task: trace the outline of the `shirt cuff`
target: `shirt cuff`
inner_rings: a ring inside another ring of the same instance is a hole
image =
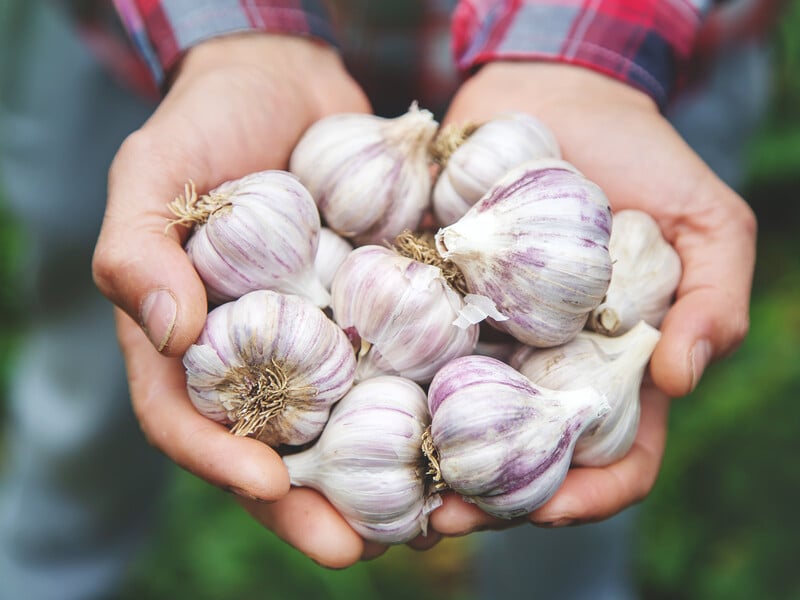
[[[463,71],[469,72],[488,62],[500,60],[537,60],[561,62],[589,68],[625,82],[649,94],[662,110],[683,83],[688,73],[688,64],[702,20],[702,16],[709,2],[701,0],[603,0],[592,2],[577,0],[503,0],[461,0],[452,16],[453,49],[457,65]]]
[[[336,46],[333,30],[323,2],[318,0],[252,0],[245,2],[238,0],[194,0],[190,3],[183,0],[114,0],[115,6],[125,28],[138,51],[145,61],[157,85],[161,86],[170,70],[175,65],[186,50],[205,40],[229,34],[251,31],[312,36]]]

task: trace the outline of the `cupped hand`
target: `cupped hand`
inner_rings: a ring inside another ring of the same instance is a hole
[[[208,310],[204,288],[182,247],[187,231],[181,227],[165,229],[171,216],[166,206],[191,179],[202,193],[227,180],[260,170],[286,168],[292,147],[310,124],[325,115],[340,112],[369,112],[367,98],[346,72],[336,52],[307,38],[245,34],[203,42],[186,55],[164,100],[143,127],[124,141],[110,168],[107,210],[94,255],[93,272],[98,288],[119,307],[117,331],[126,362],[133,407],[146,438],[179,465],[210,482],[237,493],[260,521],[325,566],[343,566],[375,551],[358,538],[327,502],[309,492],[290,491],[288,473],[276,451],[250,438],[232,436],[226,428],[201,416],[192,406],[186,392],[184,371],[179,358],[201,331]],[[294,529],[285,519],[305,515],[305,529],[315,533],[305,536],[302,518]],[[279,502],[275,504],[255,504],[255,500]]]
[[[538,117],[554,131],[565,157],[606,192],[613,210],[639,209],[655,217],[665,237],[676,249],[682,261],[683,272],[674,304],[661,325],[662,337],[651,359],[650,373],[657,389],[642,389],[642,421],[634,447],[622,461],[603,469],[571,469],[562,487],[548,503],[529,516],[534,523],[560,524],[604,519],[645,497],[654,485],[663,453],[667,424],[668,398],[685,395],[695,387],[709,361],[728,355],[741,343],[749,327],[749,302],[755,258],[756,221],[747,203],[717,177],[671,127],[648,96],[630,86],[584,68],[569,65],[531,62],[497,62],[485,66],[461,87],[446,116],[445,123],[482,122],[505,110],[521,110]],[[480,527],[498,527],[510,525],[482,514],[475,508],[451,496],[432,516],[432,527],[445,534],[462,534]]]

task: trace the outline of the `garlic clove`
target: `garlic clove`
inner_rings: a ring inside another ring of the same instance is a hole
[[[437,373],[429,387],[428,404],[432,417],[430,433],[442,480],[454,491],[495,517],[509,519],[528,514],[543,504],[554,494],[565,478],[576,441],[583,432],[608,411],[609,407],[602,394],[590,387],[574,391],[556,391],[539,387],[508,365],[489,357],[473,355],[451,361]]]
[[[657,223],[651,216],[642,211],[627,209],[613,214],[612,229],[609,244],[609,251],[613,264],[612,277],[603,302],[592,312],[587,324],[590,329],[606,335],[621,335],[642,320],[654,327],[659,327],[671,304],[682,274],[681,260],[674,248],[664,239]]]
[[[429,111],[420,109],[414,103],[404,115],[390,119],[367,114],[337,114],[322,119],[309,128],[298,143],[290,158],[290,171],[296,174],[311,192],[328,227],[359,245],[385,243],[406,229],[416,229],[429,202],[431,179],[427,149],[437,129],[437,123]]]
[[[253,173],[239,179],[225,182],[204,196],[198,198],[192,184],[187,185],[185,196],[178,198],[169,206],[178,218],[174,223],[193,224],[194,228],[186,244],[187,254],[206,287],[209,300],[217,304],[235,299],[251,291],[265,289],[304,296],[321,308],[329,304],[329,295],[314,271],[313,263],[317,248],[320,223],[318,211],[310,194],[294,176],[285,171],[272,170]]]
[[[400,375],[420,383],[428,383],[440,366],[453,358],[472,353],[478,338],[478,326],[474,324],[461,327],[453,325],[464,305],[462,297],[452,289],[439,268],[402,256],[393,250],[380,246],[368,245],[357,248],[349,254],[336,273],[331,289],[333,318],[361,348],[355,381],[362,381],[381,374]]]
[[[462,272],[469,292],[490,298],[507,320],[490,319],[491,324],[526,344],[542,347],[559,345],[574,337],[584,326],[590,312],[598,306],[606,293],[611,275],[611,263],[608,247],[611,225],[611,213],[607,198],[598,186],[584,177],[575,167],[564,161],[553,159],[542,159],[528,162],[513,169],[456,222],[438,231],[435,237],[437,249],[443,258],[456,264]]]
[[[422,436],[429,423],[425,392],[409,379],[392,376],[382,376],[356,384],[333,409],[328,423],[316,443],[302,452],[283,457],[293,485],[311,487],[321,492],[356,531],[365,539],[381,543],[403,543],[426,531],[429,514],[441,501],[437,495],[430,496],[426,479],[426,463],[422,450]]]
[[[343,396],[352,386],[356,363],[352,348],[346,335],[315,306],[301,297],[264,290],[247,293],[236,301],[223,304],[209,312],[204,328],[196,343],[189,348],[183,357],[189,397],[199,412],[211,419],[231,426],[234,433],[258,438],[271,446],[304,444],[316,438],[327,420],[331,406]]]
[[[320,231],[318,248],[314,262],[314,269],[322,283],[329,291],[336,271],[347,256],[353,249],[352,245],[346,240],[327,227],[322,227]]]
[[[580,466],[604,466],[614,463],[626,455],[632,446],[638,429],[640,410],[640,387],[650,358],[660,338],[660,332],[641,320],[635,327],[618,337],[608,337],[589,331],[580,332],[576,338],[564,345],[555,348],[539,349],[526,348],[518,351],[510,361],[521,373],[539,385],[558,390],[574,390],[590,384],[605,395],[611,410],[579,438],[573,456],[573,464]]]
[[[561,158],[560,148],[553,133],[540,121],[533,116],[520,112],[504,112],[480,125],[447,156],[443,157],[445,165],[435,183],[432,194],[432,207],[439,223],[446,226],[455,222],[490,189],[492,185],[514,167],[529,160],[543,158]],[[448,136],[448,127],[441,131],[440,136]]]

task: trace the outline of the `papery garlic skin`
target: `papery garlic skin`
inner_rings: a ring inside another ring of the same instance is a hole
[[[541,121],[530,115],[520,112],[509,112],[500,114],[479,126],[449,157],[433,188],[432,197],[432,207],[438,222],[444,226],[454,223],[490,189],[492,185],[514,167],[529,160],[541,158],[561,158],[560,148],[553,133]]]
[[[641,320],[635,327],[619,337],[610,337],[587,331],[579,333],[576,338],[564,345],[554,348],[521,350],[510,361],[520,372],[538,385],[557,390],[573,390],[590,385],[605,395],[611,410],[579,438],[573,454],[573,465],[601,467],[616,462],[625,456],[632,446],[637,433],[640,415],[640,388],[650,358],[660,338],[660,332]]]
[[[574,446],[580,435],[610,409],[602,394],[590,387],[575,391],[555,391],[539,387],[508,365],[489,357],[473,355],[451,361],[437,373],[429,387],[428,404],[432,416],[431,435],[443,481],[453,490],[495,517],[509,519],[528,514],[546,502],[558,489],[565,477],[571,461]]]
[[[313,446],[297,454],[284,456],[292,485],[311,487],[321,492],[356,531],[367,540],[390,544],[407,542],[421,533],[426,533],[429,513],[442,502],[438,495],[427,496],[425,475],[427,463],[422,451],[422,436],[429,423],[425,392],[411,380],[393,376],[382,376],[359,383],[334,407],[327,425]]]
[[[429,111],[419,109],[414,103],[406,114],[393,118],[384,118],[366,114],[334,114],[315,123],[306,131],[291,155],[290,171],[296,174],[312,194],[328,227],[359,245],[387,243],[405,229],[416,229],[430,201],[431,178],[429,168],[428,146],[439,126]]]
[[[573,338],[584,326],[591,311],[599,305],[606,293],[611,276],[611,262],[608,245],[611,228],[611,213],[607,198],[598,186],[584,177],[569,163],[554,159],[544,159],[525,163],[513,169],[459,220],[436,234],[436,246],[441,256],[457,265],[463,274],[470,292],[488,297],[508,319],[504,321],[489,320],[493,326],[532,346],[545,347],[559,345]]]
[[[629,330],[642,319],[653,327],[659,327],[671,304],[682,275],[681,261],[677,252],[663,237],[657,222],[649,214],[638,210],[628,209],[614,213],[609,248],[613,264],[612,277],[604,300],[592,313],[587,324],[589,328],[606,335],[619,335]]]
[[[320,226],[320,217],[312,197],[295,176],[285,171],[269,170],[250,174],[240,179],[225,182],[209,193],[210,203],[219,206],[208,215],[207,221],[195,227],[186,244],[187,254],[206,287],[209,300],[215,304],[235,299],[251,291],[265,289],[304,296],[319,307],[328,306],[330,296],[313,269]]]
[[[353,249],[352,245],[346,240],[327,227],[322,227],[320,230],[319,241],[316,256],[314,262],[314,268],[322,284],[329,290],[336,272],[341,264]]]
[[[218,422],[232,425],[235,433],[251,435],[272,446],[305,444],[317,437],[325,424],[331,408],[352,386],[356,363],[352,347],[346,335],[320,309],[301,297],[268,291],[254,291],[210,311],[201,335],[183,356],[189,397],[199,412]]]
[[[421,383],[428,383],[438,369],[451,359],[472,353],[479,334],[477,323],[460,327],[453,325],[464,305],[462,297],[449,286],[439,268],[410,259],[382,246],[368,245],[354,249],[336,272],[331,291],[331,303],[334,319],[361,347],[355,381],[362,381],[382,374],[399,375]]]

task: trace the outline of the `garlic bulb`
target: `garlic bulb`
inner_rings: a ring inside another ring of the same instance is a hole
[[[492,185],[514,167],[529,160],[541,158],[561,158],[560,148],[553,133],[539,120],[523,112],[508,112],[500,114],[476,128],[446,159],[445,165],[434,186],[432,196],[432,207],[438,221],[441,225],[449,225],[457,220],[489,190]],[[446,127],[442,134],[447,135]]]
[[[174,223],[193,224],[194,229],[186,244],[187,254],[206,287],[209,300],[216,304],[235,299],[250,291],[265,289],[304,296],[321,308],[329,304],[329,295],[314,271],[313,264],[317,249],[320,221],[319,215],[311,195],[293,175],[285,171],[269,170],[250,174],[242,178],[223,183],[205,196],[197,197],[193,184],[186,185],[185,196],[176,198],[169,206],[178,218]]]
[[[391,119],[365,114],[337,114],[322,119],[309,128],[298,143],[290,158],[290,171],[296,174],[311,192],[328,227],[361,245],[372,243],[379,244],[389,241],[405,229],[415,229],[429,203],[431,181],[427,148],[437,129],[437,124],[430,111],[418,109],[415,103],[404,115]]]
[[[630,449],[636,436],[640,413],[640,387],[649,360],[661,335],[658,330],[642,321],[625,334],[613,338],[586,331],[580,333],[571,341],[559,347],[544,349],[525,349],[512,357],[511,364],[532,381],[544,387],[560,390],[573,390],[589,385],[604,393],[610,406],[610,412],[600,419],[594,427],[586,431],[578,441],[573,454],[573,464],[581,466],[606,466],[624,457]]]
[[[336,272],[338,268],[347,256],[353,249],[349,242],[328,228],[323,226],[320,231],[318,248],[314,262],[314,267],[317,274],[324,286],[329,290]]]
[[[402,256],[393,250],[380,246],[368,245],[357,248],[349,254],[336,273],[331,290],[331,306],[335,320],[361,348],[355,380],[360,381],[383,374],[400,375],[420,383],[428,383],[440,366],[453,358],[472,353],[478,338],[478,325],[466,324],[463,328],[453,324],[465,304],[461,296],[450,287],[439,268]]]
[[[559,345],[574,337],[584,326],[590,312],[599,305],[607,290],[611,274],[611,262],[608,249],[611,221],[610,207],[602,190],[583,176],[569,163],[554,159],[543,159],[525,163],[513,169],[459,220],[436,233],[436,246],[441,256],[457,265],[463,274],[470,292],[490,298],[507,320],[500,322],[494,319],[489,323],[526,344],[543,347]]]
[[[659,327],[670,306],[682,274],[681,260],[674,248],[664,239],[656,221],[645,212],[630,209],[617,212],[613,216],[609,250],[613,265],[612,277],[604,300],[591,314],[587,325],[593,330],[608,335],[618,335],[625,332],[642,320],[655,327]]]
[[[450,488],[491,515],[501,518],[513,518],[527,514],[543,504],[556,492],[566,476],[575,443],[581,434],[610,409],[602,394],[589,387],[574,391],[555,391],[539,387],[508,365],[492,358],[473,355],[451,361],[436,374],[429,388],[428,403],[432,418],[430,433],[442,479]]]
[[[251,435],[272,446],[305,444],[317,437],[327,420],[331,408],[351,387],[355,370],[355,359],[352,347],[346,335],[316,307],[301,297],[263,290],[248,293],[236,301],[223,304],[209,312],[204,328],[196,343],[189,348],[183,358],[189,396],[198,411],[215,421],[232,425],[232,431],[239,435]]]
[[[425,394],[417,384],[401,377],[383,376],[359,383],[334,407],[327,425],[314,445],[299,453],[283,457],[293,485],[311,487],[321,492],[356,531],[366,539],[381,543],[403,543],[426,531],[429,513],[442,502],[438,495],[428,495],[426,480],[426,462],[422,450],[422,436],[429,422]]]

